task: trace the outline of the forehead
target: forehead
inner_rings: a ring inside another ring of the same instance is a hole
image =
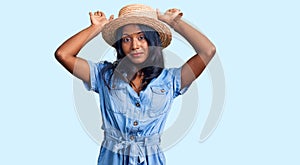
[[[123,31],[122,34],[125,35],[137,34],[137,33],[141,32],[141,30],[139,26],[135,24],[128,24],[130,25],[126,25],[123,27]]]

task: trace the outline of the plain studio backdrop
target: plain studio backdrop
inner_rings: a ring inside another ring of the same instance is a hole
[[[200,134],[211,106],[213,94],[211,73],[206,70],[196,82],[198,99],[194,100],[198,110],[196,118],[187,119],[191,124],[185,135],[165,151],[168,164],[199,164],[214,165],[225,164],[236,165],[271,164],[275,165],[288,164],[299,164],[300,160],[298,155],[300,151],[299,119],[300,113],[299,96],[300,90],[299,69],[299,40],[300,36],[299,15],[299,4],[297,0],[277,1],[260,1],[256,0],[240,1],[229,0],[225,1],[191,1],[175,0],[171,1],[145,0],[136,0],[86,1],[72,0],[60,1],[56,0],[48,1],[1,1],[0,13],[1,23],[1,61],[0,70],[1,80],[0,91],[1,103],[0,128],[1,132],[0,141],[0,164],[11,165],[22,164],[41,165],[63,165],[67,164],[80,165],[95,165],[100,145],[92,139],[79,116],[74,98],[74,86],[73,77],[54,59],[54,52],[59,45],[68,38],[90,24],[88,11],[103,10],[107,15],[116,14],[123,5],[131,3],[143,3],[158,8],[162,11],[173,7],[180,8],[184,14],[184,19],[191,23],[208,36],[216,46],[218,54],[225,75],[225,100],[222,117],[213,133],[203,142],[199,142]],[[184,60],[193,55],[193,51],[186,47],[177,46],[181,39],[175,39],[168,50],[176,53],[179,59]],[[169,116],[168,127],[172,126],[179,114],[175,107]],[[100,53],[93,56],[96,61],[104,58]],[[177,63],[167,63],[171,66],[179,66],[181,60]],[[185,108],[186,114],[193,110]],[[178,107],[183,98],[179,98]]]

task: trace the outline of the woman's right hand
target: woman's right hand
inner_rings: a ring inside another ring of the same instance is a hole
[[[107,19],[104,13],[99,11],[93,13],[89,12],[91,24],[90,26],[82,30],[65,41],[55,52],[55,56],[58,61],[72,74],[85,82],[89,83],[90,79],[89,75],[90,71],[89,70],[89,66],[86,60],[77,57],[77,55],[84,45],[96,36],[101,32],[105,24],[106,24],[114,18],[112,14],[109,19]]]
[[[112,20],[114,19],[114,15],[111,15],[108,20],[105,15],[102,11],[97,11],[93,13],[91,12],[89,12],[91,24],[93,26],[99,27],[102,31],[102,29],[104,26],[106,24]]]

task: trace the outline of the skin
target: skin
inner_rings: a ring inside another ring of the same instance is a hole
[[[216,49],[212,42],[203,34],[199,31],[184,21],[180,19],[183,15],[179,9],[169,9],[163,14],[157,10],[158,19],[164,22],[170,26],[190,43],[195,50],[196,54],[187,61],[183,66],[181,72],[181,89],[193,82],[203,71],[216,52]],[[108,20],[103,12],[98,11],[93,13],[89,13],[91,22],[90,26],[84,29],[67,40],[56,50],[55,55],[56,59],[72,74],[82,80],[89,83],[90,81],[89,66],[86,60],[76,56],[83,46],[101,32],[105,24],[114,19],[112,14]],[[127,25],[123,32],[123,37],[128,36],[132,37],[132,42],[128,43],[122,43],[122,47],[132,62],[137,64],[142,62],[149,56],[147,50],[148,44],[144,43],[144,41],[139,39],[139,29],[133,25],[131,26]],[[138,75],[135,80],[133,80],[135,91],[139,93],[140,80],[142,79],[142,75]],[[132,52],[138,52],[141,51],[144,53],[135,56]]]
[[[196,52],[196,54],[185,63],[181,71],[181,88],[183,88],[193,82],[203,71],[207,65],[216,53],[216,49],[212,42],[203,34],[199,31],[184,21],[180,19],[183,15],[179,9],[168,9],[164,14],[160,14],[159,10],[157,10],[158,18],[160,20],[168,24],[169,25],[177,32],[181,35],[189,42]]]
[[[148,43],[145,38],[144,34],[139,27],[139,26],[133,24],[129,24],[129,25],[124,26],[122,34],[122,50],[127,55],[125,56],[131,60],[131,62],[137,65],[142,64],[149,56],[149,50]],[[143,76],[142,74],[138,74],[134,80],[132,82],[132,87],[138,94],[141,90],[141,87]]]
[[[149,51],[148,44],[143,33],[142,33],[140,29],[137,25],[132,24],[124,26],[123,30],[122,41],[122,49],[126,56],[127,57],[135,64],[140,64],[144,62],[148,57],[149,55]]]

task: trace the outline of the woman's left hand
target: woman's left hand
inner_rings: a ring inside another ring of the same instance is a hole
[[[182,19],[180,18],[184,15],[183,14],[180,10],[180,9],[173,8],[168,10],[163,14],[162,15],[158,9],[157,8],[157,13],[158,19],[166,23],[172,27],[175,25],[177,20]]]

